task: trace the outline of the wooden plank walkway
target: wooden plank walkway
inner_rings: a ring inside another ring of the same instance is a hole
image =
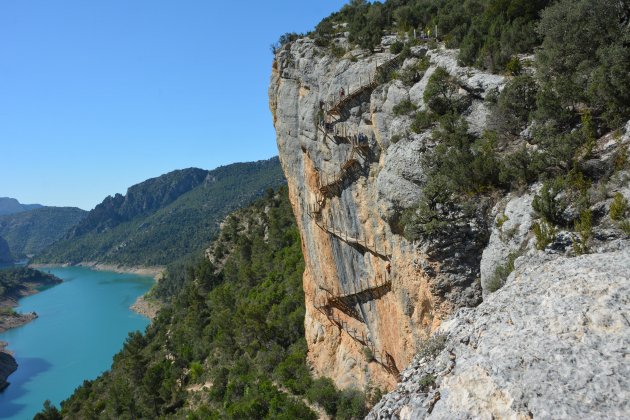
[[[391,261],[391,255],[387,254],[387,250],[378,250],[374,241],[371,245],[367,239],[356,238],[348,235],[344,232],[340,230],[328,225],[325,221],[321,221],[316,218],[313,218],[318,227],[341,240],[351,245],[353,245],[363,249],[384,260]]]
[[[379,82],[375,79],[379,72],[381,72],[390,70],[399,64],[403,57],[399,54],[379,65],[377,64],[374,74],[366,78],[364,83],[361,78],[359,87],[353,90],[349,86],[346,92],[344,88],[344,95],[337,93],[333,99],[326,104],[325,112],[330,115],[339,115],[341,110],[348,104],[365,93],[374,89],[379,86]]]
[[[360,331],[354,327],[352,327],[344,320],[337,316],[331,308],[315,308],[325,315],[331,323],[335,325],[343,332],[344,332],[356,342],[370,350],[372,360],[381,365],[386,371],[395,376],[399,375],[399,371],[393,358],[388,352],[378,350],[368,335],[365,331]]]
[[[397,55],[379,66],[377,62],[375,73],[364,81],[360,79],[359,87],[353,90],[349,89],[322,106],[324,114],[318,124],[318,129],[324,133],[324,139],[329,138],[337,144],[341,142],[351,143],[352,147],[349,158],[340,166],[340,170],[330,178],[318,172],[318,189],[316,193],[316,204],[307,206],[307,213],[315,222],[318,227],[348,244],[362,249],[388,262],[388,274],[391,258],[386,249],[380,251],[374,241],[371,245],[367,239],[353,237],[340,230],[328,225],[321,217],[328,198],[339,192],[347,178],[360,163],[358,156],[365,158],[370,154],[370,147],[366,137],[337,124],[343,108],[364,94],[375,89],[379,84],[376,77],[380,72],[387,71],[398,65],[402,59],[402,55]],[[327,319],[357,342],[369,350],[371,361],[378,363],[390,374],[398,376],[399,372],[394,359],[388,352],[378,350],[370,338],[369,330],[361,331],[351,326],[335,313],[335,309],[367,326],[366,321],[356,307],[357,304],[380,298],[391,290],[391,279],[387,273],[384,278],[375,278],[373,285],[367,279],[367,287],[358,287],[353,282],[351,291],[342,293],[339,289],[335,291],[319,286],[325,293],[314,299],[314,307],[328,318]]]
[[[385,277],[379,276],[372,282],[368,279],[367,285],[361,284],[358,287],[354,282],[352,285],[352,290],[349,292],[342,291],[339,287],[331,289],[321,285],[318,288],[325,293],[316,296],[315,305],[318,308],[334,307],[365,324],[365,320],[356,308],[357,305],[381,298],[391,290],[391,280],[387,273]]]

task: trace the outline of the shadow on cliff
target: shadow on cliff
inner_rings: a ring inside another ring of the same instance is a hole
[[[25,385],[38,375],[49,370],[52,366],[47,360],[40,358],[17,358],[18,364],[18,368],[8,379],[9,385],[4,391],[0,393],[0,419],[9,418],[18,415],[27,405],[14,402],[27,393]]]

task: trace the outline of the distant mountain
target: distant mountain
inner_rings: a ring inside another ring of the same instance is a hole
[[[147,216],[175,201],[178,197],[200,185],[205,181],[209,174],[207,170],[195,168],[186,169],[173,171],[164,175],[144,181],[129,188],[126,195],[117,194],[113,197],[109,196],[89,213],[85,220],[73,229],[70,238],[77,237],[90,232],[101,233],[113,228],[124,222],[143,216]]]
[[[0,216],[0,234],[6,241],[14,258],[18,258],[39,253],[45,248],[63,237],[69,230],[86,217],[88,212],[78,208],[70,207],[42,207],[29,211],[25,211],[8,215]]]
[[[4,238],[0,237],[0,264],[4,263],[8,263],[12,262],[13,259],[8,244]]]
[[[43,207],[42,205],[38,204],[21,204],[17,199],[6,197],[0,197],[0,215],[4,215],[18,213],[27,211]]]
[[[228,213],[249,203],[269,189],[286,183],[277,157],[268,160],[249,163],[238,163],[217,168],[211,171],[194,168],[174,171],[130,187],[124,196],[119,194],[108,197],[92,211],[61,240],[51,246],[36,258],[36,262],[59,263],[100,262],[134,266],[143,265],[148,266],[165,265],[205,249],[218,231],[219,224]]]

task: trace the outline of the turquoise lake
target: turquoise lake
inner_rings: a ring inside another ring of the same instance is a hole
[[[10,385],[0,395],[0,419],[30,419],[42,408],[44,400],[49,399],[56,405],[68,397],[86,379],[93,379],[111,366],[112,358],[121,348],[129,332],[138,330],[143,331],[150,322],[147,318],[132,312],[129,308],[139,296],[147,292],[154,282],[151,277],[92,270],[79,267],[42,269],[61,278],[64,282],[31,296],[21,299],[17,312],[37,312],[39,318],[23,326],[0,334],[0,340],[8,342],[8,349],[13,352],[19,367],[9,378]]]

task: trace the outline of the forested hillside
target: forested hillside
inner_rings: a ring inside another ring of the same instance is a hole
[[[403,371],[404,385],[373,415],[388,419],[403,408],[412,418],[430,416],[435,405],[442,418],[455,418],[467,409],[482,416],[509,413],[505,417],[544,417],[549,409],[583,414],[582,407],[607,401],[607,391],[623,400],[624,371],[609,371],[610,389],[589,384],[602,376],[596,368],[577,395],[573,389],[577,366],[588,364],[594,353],[623,367],[623,353],[609,351],[598,335],[560,335],[554,327],[542,328],[535,307],[551,295],[547,289],[527,297],[530,310],[513,317],[509,307],[519,289],[505,285],[518,260],[542,265],[553,286],[565,286],[545,308],[555,321],[576,321],[611,335],[611,343],[624,347],[624,322],[582,322],[579,314],[569,319],[563,298],[572,288],[573,260],[586,264],[583,254],[605,252],[610,244],[626,250],[630,230],[629,179],[630,108],[630,6],[627,0],[393,0],[382,3],[353,0],[307,35],[285,34],[274,48],[275,55],[270,95],[282,156],[297,202],[289,203],[285,187],[228,217],[206,257],[188,266],[172,265],[153,293],[167,304],[144,334],[131,334],[110,370],[94,381],[86,381],[60,408],[66,418],[316,418],[308,403],[317,403],[336,419],[361,418],[380,393],[370,382],[384,368],[398,380],[402,363],[389,365],[404,345],[417,355],[417,372]],[[196,224],[183,226],[185,210],[208,199],[206,181],[164,207],[139,219],[123,220],[122,212],[97,220],[83,234],[63,242],[64,252],[45,256],[56,261],[102,260],[138,264],[158,264],[208,244],[206,233],[224,219],[212,211],[192,217]],[[354,152],[357,145],[341,128],[357,128],[371,133],[355,178],[335,177],[348,161],[340,149]],[[329,378],[313,379],[312,371],[362,375],[361,390],[338,391]],[[450,343],[453,334],[429,338],[442,321],[462,314],[461,339]],[[351,82],[365,91],[337,104],[322,101]],[[616,289],[583,280],[593,289],[594,300],[604,307]],[[331,282],[333,299],[318,308],[314,293],[305,304],[305,290],[320,291]],[[502,311],[486,311],[483,325],[468,317],[485,308],[483,300],[505,303]],[[384,271],[388,282],[357,290],[362,276]],[[482,332],[501,324],[507,335],[462,334],[473,326]],[[375,83],[364,85],[354,67],[375,70]],[[335,181],[312,193],[311,186],[326,171]],[[324,363],[308,365],[305,317],[311,351]],[[381,59],[399,55],[389,66],[375,67],[374,53]],[[560,254],[567,272],[549,274]],[[297,230],[291,205],[300,212],[302,233]],[[248,177],[227,177],[224,185],[238,185]],[[104,207],[123,208],[124,197],[118,197]],[[230,200],[234,191],[223,188],[218,198]],[[133,211],[153,206],[134,199]],[[42,415],[54,417],[58,409],[47,405]],[[368,347],[368,336],[389,347]],[[562,384],[541,388],[539,384],[560,378]],[[532,378],[533,364],[548,377]],[[582,353],[570,353],[583,343],[591,346]],[[321,198],[315,214],[310,196]],[[532,346],[523,330],[540,340]],[[479,371],[490,385],[479,387]],[[300,245],[300,232],[305,240],[306,261]],[[353,319],[368,333],[358,335]],[[520,348],[510,346],[516,337],[524,343]],[[540,388],[558,395],[550,401]],[[467,366],[466,377],[451,379]],[[313,125],[291,131],[305,120]],[[615,273],[613,280],[623,285],[624,277]],[[493,346],[476,345],[494,337]],[[582,295],[573,301],[586,306]]]
[[[27,211],[20,212],[8,215],[0,216],[0,236],[6,240],[13,256],[17,259],[30,255],[38,254],[45,248],[61,238],[73,227],[83,220],[87,212],[78,208],[70,207],[42,207]]]
[[[0,264],[3,263],[8,263],[14,260],[13,259],[13,258],[10,251],[8,243],[3,239],[5,238],[0,237]]]
[[[0,301],[7,299],[17,300],[18,298],[22,297],[32,289],[39,287],[49,286],[61,283],[61,280],[55,276],[48,273],[26,267],[12,267],[0,269]]]
[[[96,262],[121,264],[131,266],[155,266],[166,265],[186,256],[201,252],[210,242],[218,230],[218,224],[227,214],[261,196],[265,189],[277,187],[285,182],[277,157],[266,161],[233,164],[209,171],[193,168],[175,171],[130,187],[126,195],[108,197],[65,237],[38,256],[36,262],[61,263]]]
[[[172,304],[162,310],[144,335],[137,333],[129,335],[122,351],[115,356],[112,369],[94,381],[86,381],[62,406],[62,416],[72,418],[155,418],[176,415],[191,418],[258,418],[315,419],[315,415],[301,399],[320,402],[325,409],[339,418],[352,418],[365,412],[364,395],[357,391],[338,392],[329,380],[313,380],[306,364],[306,345],[304,339],[304,299],[301,286],[303,266],[299,236],[288,200],[287,191],[284,186],[278,193],[270,191],[265,198],[229,216],[211,252],[211,260],[203,259],[183,273],[183,286],[172,297]]]

